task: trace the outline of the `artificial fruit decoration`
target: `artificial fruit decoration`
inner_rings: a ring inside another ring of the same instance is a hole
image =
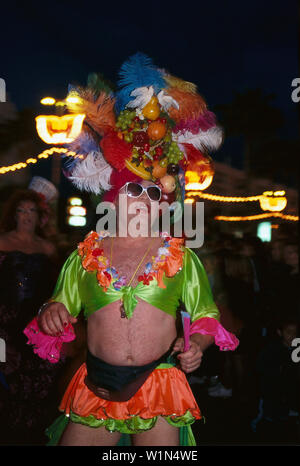
[[[157,97],[153,96],[150,100],[148,104],[147,104],[143,107],[142,112],[144,116],[145,117],[150,120],[155,120],[159,117],[160,113],[160,108]]]
[[[156,141],[157,141],[161,139],[166,135],[167,129],[166,125],[160,121],[155,121],[151,123],[150,123],[147,130],[148,135],[151,140]]]
[[[168,194],[173,192],[174,191],[175,191],[176,186],[176,182],[175,178],[171,175],[166,175],[160,178],[160,185],[161,183],[163,193],[167,193]]]
[[[160,165],[159,160],[158,162],[157,160],[153,162],[153,166],[152,175],[154,178],[160,178],[167,174],[167,168],[165,165],[164,167]]]

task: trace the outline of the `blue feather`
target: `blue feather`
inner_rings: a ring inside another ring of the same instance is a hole
[[[133,90],[139,87],[148,86],[152,85],[156,93],[160,92],[166,85],[162,72],[157,68],[154,65],[151,58],[140,52],[138,52],[127,60],[121,67],[119,74],[120,77],[118,83],[119,90],[116,94],[116,109],[117,113],[123,110],[128,103],[128,102],[134,98],[130,95]]]
[[[73,151],[78,155],[86,155],[93,151],[99,151],[99,145],[88,133],[82,132],[73,142],[65,145],[65,147],[71,151]],[[65,160],[64,167],[69,170],[73,169],[76,165],[83,160],[79,158],[75,158],[68,156],[62,156]]]

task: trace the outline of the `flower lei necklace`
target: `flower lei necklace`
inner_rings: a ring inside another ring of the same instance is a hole
[[[108,232],[104,231],[99,233],[93,232],[89,233],[83,242],[79,243],[78,248],[78,253],[81,258],[83,268],[90,273],[96,271],[97,280],[102,289],[106,292],[111,283],[115,290],[119,290],[126,285],[126,277],[122,276],[120,278],[117,270],[113,267],[111,262],[105,257],[102,245],[105,237],[109,236]],[[144,269],[144,273],[138,276],[138,281],[147,286],[155,278],[159,287],[166,288],[162,278],[164,273],[169,277],[173,276],[182,268],[182,264],[184,252],[182,246],[184,239],[170,237],[168,233],[162,233],[163,244],[158,250],[157,255],[152,257],[152,262],[147,262]]]

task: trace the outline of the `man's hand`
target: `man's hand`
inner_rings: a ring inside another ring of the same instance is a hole
[[[200,366],[202,359],[203,353],[199,344],[191,339],[190,340],[190,346],[189,351],[183,352],[184,346],[184,338],[178,338],[175,343],[173,348],[173,352],[182,352],[176,357],[179,359],[181,368],[184,372],[189,373],[194,371]]]
[[[178,351],[182,353],[178,355],[178,357],[182,370],[187,373],[193,372],[195,370],[199,367],[201,363],[204,350],[214,342],[214,338],[209,335],[195,333],[191,335],[189,340],[190,346],[189,350],[183,353],[184,347],[184,338],[178,338],[175,342],[173,349],[173,353]]]
[[[77,322],[77,319],[69,314],[65,306],[62,303],[55,302],[49,303],[37,318],[37,320],[39,327],[43,333],[53,336],[61,336],[64,332],[64,328],[68,326],[70,323],[73,324]]]

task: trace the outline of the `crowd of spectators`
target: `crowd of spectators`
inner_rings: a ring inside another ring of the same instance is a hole
[[[226,234],[211,242],[207,242],[197,252],[206,269],[214,297],[221,314],[221,322],[226,329],[234,333],[240,341],[238,348],[233,352],[220,353],[214,345],[205,352],[203,363],[199,370],[191,376],[189,383],[203,385],[207,388],[210,397],[221,398],[233,398],[250,412],[252,416],[251,428],[254,433],[263,427],[266,430],[271,429],[279,436],[291,419],[295,421],[295,428],[299,430],[300,384],[300,364],[297,349],[297,338],[299,334],[300,311],[299,306],[299,286],[298,243],[290,237],[279,238],[269,243],[263,242],[257,237],[247,235],[240,239]]]

